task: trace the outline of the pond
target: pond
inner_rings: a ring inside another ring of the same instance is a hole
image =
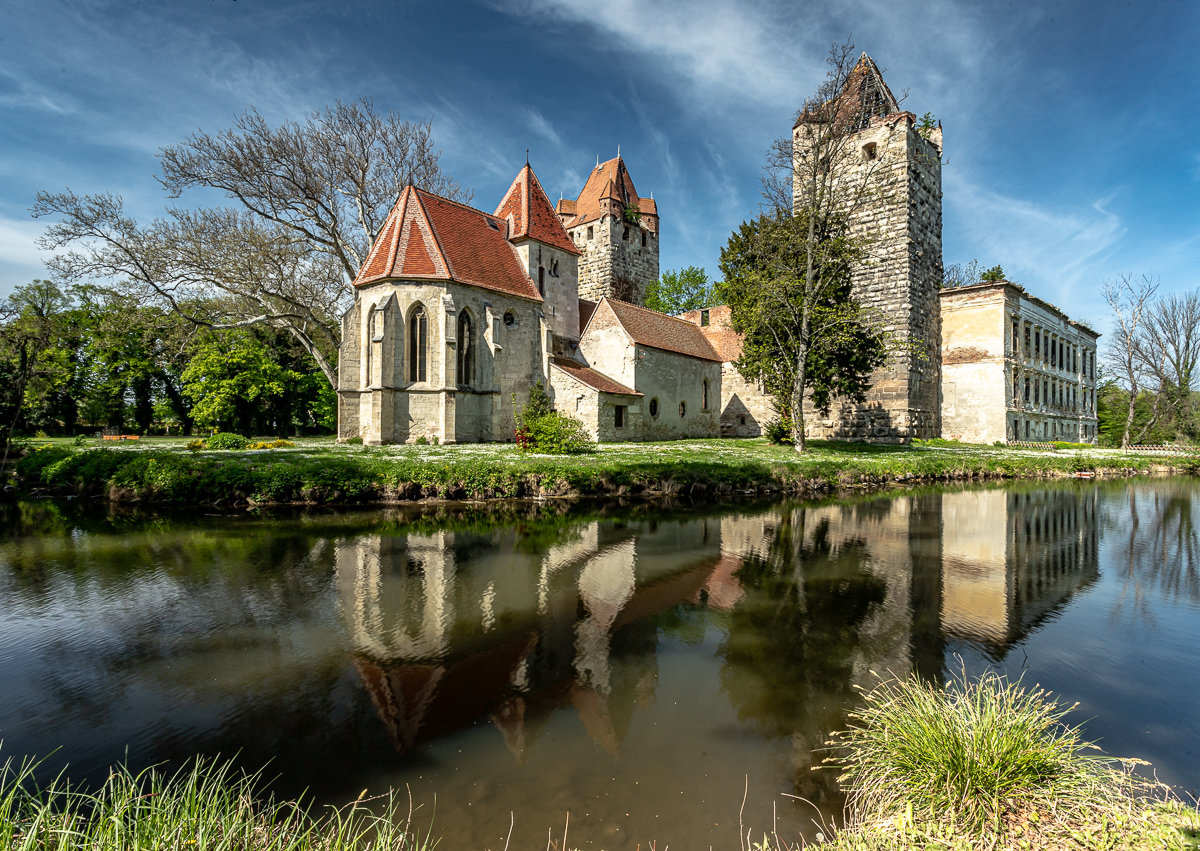
[[[512,849],[560,838],[570,812],[569,846],[601,849],[737,847],[738,825],[812,836],[817,821],[841,813],[835,770],[821,767],[828,733],[844,726],[861,687],[890,672],[937,680],[994,666],[1080,705],[1071,715],[1110,754],[1148,759],[1161,779],[1188,791],[1200,785],[1200,481],[1176,478],[900,491],[839,501],[567,505],[524,503],[311,513],[228,514],[119,512],[46,502],[0,507],[0,756],[42,755],[47,777],[67,765],[70,778],[94,783],[121,759],[136,768],[220,753],[267,774],[275,792],[334,803],[405,786],[447,848],[500,849],[512,824]]]

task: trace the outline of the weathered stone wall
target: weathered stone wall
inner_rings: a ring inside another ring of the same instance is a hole
[[[634,355],[636,379],[632,386],[644,395],[640,405],[644,440],[659,440],[719,436],[721,364],[644,346],[637,346]],[[703,406],[704,382],[708,384],[708,407]],[[650,412],[656,399],[658,411],[656,415]],[[685,412],[680,417],[679,406],[682,402]],[[598,371],[605,372],[604,366],[594,366]]]
[[[861,163],[847,172],[847,181],[867,181],[867,202],[851,210],[851,231],[868,239],[870,253],[853,274],[853,293],[863,307],[880,322],[891,338],[895,350],[888,364],[872,376],[872,386],[863,404],[835,400],[828,417],[808,411],[808,436],[898,442],[937,436],[940,432],[940,311],[937,297],[942,278],[941,145],[940,129],[928,140],[916,130],[912,114],[900,113],[875,119],[850,142],[851,155],[861,157]]]
[[[456,284],[439,285],[426,282],[386,282],[363,288],[354,306],[343,320],[343,342],[339,359],[339,440],[360,436],[368,443],[405,443],[423,437],[449,443],[512,440],[515,393],[517,405],[526,404],[532,383],[546,380],[546,341],[550,335],[539,304],[493,291]],[[428,316],[426,382],[409,382],[409,319],[420,304]],[[457,386],[458,313],[465,310],[472,319],[474,342],[474,376],[469,386]],[[367,327],[371,309],[382,308],[374,329]]]
[[[580,420],[593,439],[599,442],[628,442],[643,440],[641,409],[644,403],[643,398],[635,395],[604,393],[582,383],[564,372],[551,367],[551,382],[555,391],[556,409],[566,415]],[[624,425],[620,428],[615,427],[615,409],[617,405],[625,406]]]
[[[723,363],[721,375],[721,404],[720,431],[722,437],[746,437],[761,436],[767,424],[778,416],[771,396],[762,391],[757,382],[749,382],[740,374],[732,363]]]
[[[569,232],[577,247],[583,252],[578,265],[578,296],[595,302],[606,296],[641,305],[647,285],[659,278],[659,244],[658,221],[653,217],[645,217],[640,224],[629,223],[614,215],[605,215],[599,219],[572,228]]]
[[[521,264],[533,282],[544,281],[543,310],[547,326],[555,336],[564,340],[577,341],[579,337],[579,307],[578,270],[579,259],[576,255],[528,238],[515,247]]]
[[[941,291],[943,392],[942,433],[947,438],[989,443],[1004,440],[1064,440],[1074,442],[1095,442],[1097,425],[1094,403],[1097,334],[1074,322],[1052,305],[1028,295],[1022,287],[1005,282],[979,284]]]

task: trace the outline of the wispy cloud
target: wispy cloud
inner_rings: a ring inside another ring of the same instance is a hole
[[[563,145],[563,139],[553,125],[536,109],[525,107],[522,111],[524,123],[533,134],[549,142],[556,148],[562,149]]]
[[[27,282],[33,278],[48,276],[44,267],[45,254],[36,246],[36,241],[44,229],[44,224],[27,220],[17,220],[0,215],[0,298],[6,296],[13,287]]]

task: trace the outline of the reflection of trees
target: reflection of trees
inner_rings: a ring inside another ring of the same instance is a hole
[[[853,660],[862,642],[860,630],[875,605],[884,602],[886,583],[866,569],[866,547],[860,539],[833,541],[828,516],[806,529],[807,508],[784,512],[765,555],[748,555],[737,575],[747,595],[730,612],[727,637],[719,649],[725,660],[720,677],[741,720],[754,722],[769,736],[791,736],[794,740],[797,793],[815,802],[837,795],[833,772],[810,772],[812,751],[822,746],[824,735],[840,727],[855,699],[852,692]]]
[[[1117,614],[1128,605],[1141,617],[1150,618],[1151,601],[1146,596],[1152,592],[1179,600],[1200,601],[1200,536],[1194,506],[1194,483],[1190,480],[1127,485],[1117,499],[1105,500],[1104,531],[1116,541],[1118,557],[1112,563],[1123,572],[1124,588],[1118,603]]]

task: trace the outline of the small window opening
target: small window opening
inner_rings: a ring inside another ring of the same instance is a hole
[[[628,226],[625,226],[623,230],[623,240],[628,240],[629,238],[630,230]]]
[[[515,326],[516,323],[515,314],[510,310],[504,313],[503,320],[505,326],[511,328]]]
[[[540,266],[539,268],[538,281],[538,286],[539,294],[544,297],[545,295],[545,268]]]
[[[657,418],[659,411],[659,402],[657,398],[652,398],[649,404],[649,412],[652,418]]]
[[[500,229],[497,222],[490,218],[485,217],[488,225],[492,229],[498,231]]]
[[[680,401],[678,408],[678,413],[681,418],[685,416],[686,412],[686,406],[685,402]]]
[[[708,309],[702,309],[700,317],[700,326],[709,326],[710,322],[710,313]]]
[[[641,237],[641,243],[643,247],[647,247],[647,236],[644,232]]]
[[[709,401],[708,397],[709,391],[709,386],[707,380],[703,380],[702,385],[702,410],[708,410],[709,406]]]
[[[594,230],[592,226],[587,227],[587,238],[589,241],[593,239],[594,235]]]
[[[869,161],[877,159],[877,147],[876,143],[868,143],[862,147],[862,156],[864,161]]]
[[[746,418],[743,414],[739,418],[739,424],[743,426],[747,425],[746,424]]]
[[[622,405],[617,405],[615,408],[614,424],[615,428],[623,428],[624,426],[626,406]]]

